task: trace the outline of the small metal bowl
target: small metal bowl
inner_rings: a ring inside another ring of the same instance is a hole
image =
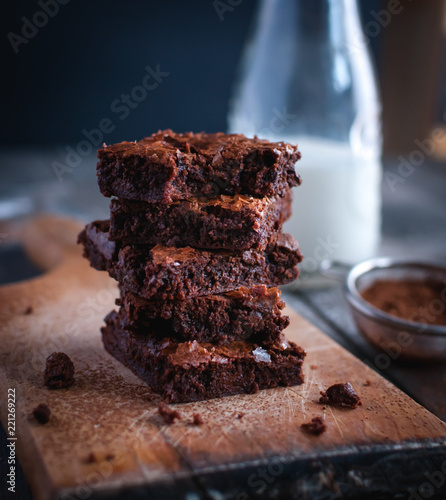
[[[350,269],[343,265],[328,261],[323,263],[321,271],[330,276],[339,276],[343,273],[345,278],[344,291],[353,317],[362,335],[372,344],[388,354],[393,360],[430,361],[446,361],[446,326],[433,325],[405,320],[387,313],[371,304],[361,296],[361,292],[377,280],[421,280],[432,279],[445,284],[444,297],[442,292],[443,306],[446,307],[446,269],[441,267],[426,263],[407,261],[389,258],[374,258],[356,265]],[[430,310],[431,315],[435,310]]]

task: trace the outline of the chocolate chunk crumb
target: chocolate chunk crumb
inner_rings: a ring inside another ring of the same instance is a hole
[[[158,407],[158,411],[159,413],[167,424],[173,424],[175,420],[176,419],[180,420],[181,418],[180,414],[177,410],[173,410],[169,408],[169,406],[162,402],[160,402]]]
[[[324,392],[321,391],[321,396],[319,402],[323,404],[353,409],[362,404],[360,398],[350,383],[343,383],[339,384],[335,384],[331,386]]]
[[[46,359],[46,366],[44,374],[44,382],[49,388],[54,389],[66,388],[74,384],[74,366],[70,358],[65,353],[59,352],[54,352]]]
[[[193,416],[193,425],[202,425],[204,422],[202,418],[198,413],[194,413]]]
[[[313,417],[310,422],[301,424],[301,429],[306,432],[313,435],[319,435],[326,431],[327,428],[323,417]]]
[[[97,459],[94,453],[92,452],[90,452],[86,459],[86,462],[89,463],[96,463],[97,461]]]
[[[33,308],[30,306],[26,308],[23,314],[25,315],[29,315],[33,313]]]
[[[34,417],[39,423],[44,424],[48,423],[50,419],[51,411],[49,407],[45,404],[39,404],[32,412]]]
[[[238,419],[240,419],[241,420],[244,416],[245,415],[242,411],[241,413],[238,413],[237,418]]]

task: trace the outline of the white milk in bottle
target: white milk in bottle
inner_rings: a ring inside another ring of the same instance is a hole
[[[380,194],[381,168],[379,158],[364,158],[354,155],[348,144],[322,138],[308,137],[295,138],[285,137],[286,142],[297,143],[302,153],[302,159],[296,164],[296,171],[302,176],[302,185],[293,189],[293,212],[290,220],[285,223],[284,231],[290,233],[298,240],[305,258],[301,265],[301,283],[305,284],[306,274],[316,272],[323,259],[338,260],[349,263],[355,263],[375,255],[379,244],[380,236]]]
[[[328,283],[318,272],[321,262],[327,258],[353,264],[376,254],[380,233],[380,170],[381,139],[380,106],[376,82],[369,52],[370,41],[364,36],[356,0],[261,0],[255,32],[245,51],[238,83],[231,102],[229,117],[229,131],[276,141],[296,142],[303,156],[295,168],[302,178],[302,185],[294,189],[293,215],[283,228],[300,242],[305,259],[300,266],[301,275],[294,286],[319,286]]]

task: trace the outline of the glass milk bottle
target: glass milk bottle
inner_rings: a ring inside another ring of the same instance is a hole
[[[240,79],[231,103],[229,118],[229,131],[273,140],[297,143],[303,157],[295,166],[303,181],[301,186],[294,189],[293,215],[283,228],[298,240],[305,256],[301,269],[300,285],[317,285],[326,282],[317,272],[322,259],[333,259],[352,264],[375,255],[379,243],[380,229],[381,134],[380,125],[380,107],[376,83],[368,48],[369,40],[362,31],[356,0],[264,0],[261,4],[253,38],[247,47],[242,62]]]

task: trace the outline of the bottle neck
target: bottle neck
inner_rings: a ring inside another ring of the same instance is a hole
[[[333,46],[347,41],[348,36],[346,30],[352,30],[362,32],[357,0],[262,0],[256,31],[257,35],[262,34],[263,38],[268,38],[268,34],[275,35],[293,33],[294,39],[288,41],[293,42],[319,44],[330,41]]]
[[[349,143],[355,151],[367,152],[368,156],[379,149],[379,104],[373,71],[363,34],[356,0],[263,0],[259,13],[254,37],[245,53],[241,83],[231,108],[230,129],[275,140],[287,136],[299,138],[305,136],[317,137]]]

